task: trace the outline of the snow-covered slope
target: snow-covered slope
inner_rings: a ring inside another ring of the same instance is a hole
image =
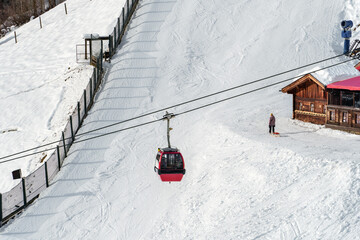
[[[187,172],[181,183],[163,183],[153,171],[153,166],[157,147],[166,146],[166,122],[161,122],[73,145],[63,168],[50,188],[45,191],[39,199],[20,216],[2,229],[0,235],[3,239],[360,239],[360,177],[358,148],[360,137],[314,125],[291,120],[292,103],[291,96],[278,92],[282,84],[220,104],[178,116],[172,122],[171,143],[180,148],[185,159]],[[181,1],[149,0],[141,1],[120,49],[111,61],[106,78],[95,104],[84,123],[83,132],[201,96],[341,53],[342,47],[339,25],[341,20],[351,18],[356,22],[357,1],[316,0],[309,2],[279,0],[275,1],[215,0]],[[302,70],[204,100],[169,110],[178,113],[304,72]],[[158,114],[91,134],[91,136],[116,130],[163,117]],[[271,112],[278,118],[276,127],[282,137],[276,138],[268,134],[267,122]],[[345,59],[341,58],[319,66],[323,66]],[[349,63],[345,68],[356,63]]]
[[[83,34],[96,33],[106,36],[111,33],[126,0],[111,0],[106,2],[83,0],[66,0],[68,15],[65,14],[64,3],[41,15],[43,29],[40,29],[38,17],[16,30],[18,43],[16,45],[13,33],[8,33],[8,35],[0,40],[0,107],[2,111],[0,118],[0,138],[1,146],[0,155],[4,156],[46,143],[60,140],[62,131],[68,120],[68,116],[72,113],[84,90],[92,73],[92,66],[76,64],[76,44],[84,44]],[[0,164],[0,192],[7,191],[18,182],[13,180],[11,172],[16,169],[21,168],[24,176],[26,176],[40,165],[42,153],[28,158],[5,164]]]

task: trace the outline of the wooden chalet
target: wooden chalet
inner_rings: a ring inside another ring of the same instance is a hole
[[[346,80],[340,81],[327,85],[328,99],[327,114],[326,127],[338,129],[353,132],[360,133],[360,76],[352,78]]]
[[[325,85],[312,75],[308,74],[281,89],[283,93],[293,94],[293,119],[297,119],[306,122],[324,125],[327,127],[356,133],[360,133],[360,76],[355,77]]]
[[[325,89],[325,85],[319,81],[313,76],[311,74],[307,74],[299,79],[281,89],[283,93],[293,94],[293,119],[297,119],[305,122],[309,122],[317,124],[326,124],[326,118],[327,92]]]

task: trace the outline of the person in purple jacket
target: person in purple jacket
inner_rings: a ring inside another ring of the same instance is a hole
[[[275,131],[275,118],[273,114],[271,112],[271,115],[269,121],[269,132],[271,135],[271,130],[273,134]]]

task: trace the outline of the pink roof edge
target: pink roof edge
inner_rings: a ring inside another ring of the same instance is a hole
[[[342,89],[347,90],[360,91],[360,76],[359,76],[352,78],[336,82],[333,83],[326,86],[329,89]]]

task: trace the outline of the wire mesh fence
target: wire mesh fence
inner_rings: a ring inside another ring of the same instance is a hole
[[[89,54],[90,64],[93,60],[94,70],[93,74],[89,82],[74,111],[69,117],[69,120],[66,125],[56,148],[42,165],[29,175],[22,178],[20,183],[7,192],[0,194],[0,227],[10,219],[20,212],[39,196],[42,191],[48,187],[60,170],[68,151],[75,139],[75,136],[93,103],[94,96],[101,82],[103,73],[103,59],[110,58],[114,55],[115,49],[120,43],[130,19],[136,8],[139,0],[127,0],[118,19],[113,32],[107,37],[103,39],[90,39],[91,44],[85,47],[83,55]]]
[[[46,165],[46,169],[48,182],[51,182],[59,171],[60,171],[58,160],[55,150],[50,157],[45,163],[44,165]],[[60,148],[60,152],[62,149],[63,148]],[[65,157],[64,154],[63,156]]]
[[[25,188],[24,188],[26,196],[28,199],[32,199],[39,195],[41,191],[43,191],[46,187],[46,182],[45,165],[42,165],[35,171],[31,174],[24,178],[25,182]]]
[[[88,109],[92,103],[93,98],[97,88],[96,84],[92,84],[92,82],[100,82],[103,69],[98,68],[102,65],[98,62],[103,61],[100,55],[97,60],[98,63],[95,69],[93,76],[90,78],[88,86],[81,97],[82,103],[78,102],[77,106],[72,114],[71,114],[62,134],[56,150],[49,157],[46,162],[29,175],[23,178],[19,184],[9,191],[0,195],[0,216],[1,218],[0,225],[14,216],[32,201],[37,198],[42,191],[46,188],[60,170],[67,153],[71,146],[75,138],[75,134],[81,126],[82,121],[86,117],[86,113],[85,109]],[[89,91],[93,93],[90,97]]]
[[[21,208],[24,204],[23,191],[22,186],[22,182],[19,183],[19,184],[14,187],[8,192],[2,194],[2,214],[4,217],[9,216],[14,212],[15,212]]]
[[[79,63],[85,63],[89,62],[90,54],[90,45],[84,44],[77,44],[76,47],[76,62]]]

